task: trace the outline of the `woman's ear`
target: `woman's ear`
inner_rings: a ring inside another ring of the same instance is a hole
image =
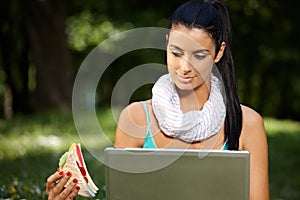
[[[223,41],[217,55],[216,56],[214,60],[215,63],[219,62],[223,55],[226,47],[226,43],[224,42]]]

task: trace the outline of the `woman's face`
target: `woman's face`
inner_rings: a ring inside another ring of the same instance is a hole
[[[167,62],[169,73],[173,81],[179,89],[184,90],[190,90],[195,89],[200,86],[205,82],[210,83],[210,76],[211,72],[214,62],[218,61],[215,57],[215,43],[209,34],[198,28],[189,29],[181,25],[177,25],[171,29],[169,34],[167,37]]]

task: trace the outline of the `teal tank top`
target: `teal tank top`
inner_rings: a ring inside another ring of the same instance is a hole
[[[146,106],[146,102],[142,102],[143,104],[146,116],[147,129],[146,136],[144,141],[143,148],[157,148],[156,144],[153,138],[150,127],[150,119],[147,104]]]
[[[144,141],[143,148],[157,148],[157,146],[153,138],[150,127],[150,120],[148,108],[146,104],[146,102],[142,102],[145,112],[146,117],[147,129],[146,136]],[[222,150],[228,150],[228,142],[226,141],[221,149]]]

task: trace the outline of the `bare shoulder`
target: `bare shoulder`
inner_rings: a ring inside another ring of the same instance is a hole
[[[266,136],[264,124],[262,116],[252,108],[246,106],[242,106],[243,119],[243,123],[241,135],[241,144],[243,145],[243,149],[244,149],[251,144],[256,142],[262,138],[265,138]]]
[[[243,124],[245,124],[247,126],[258,126],[262,125],[263,121],[263,119],[261,115],[253,109],[249,107],[245,106],[242,106],[243,120]]]
[[[123,118],[127,118],[128,121],[128,118],[131,122],[132,123],[136,124],[141,125],[143,124],[143,120],[140,119],[142,119],[141,116],[143,116],[144,112],[143,106],[141,102],[134,102],[130,104],[122,111],[122,112],[119,120]]]
[[[115,136],[115,146],[122,147],[138,147],[142,144],[144,140],[147,127],[145,113],[145,111],[141,102],[134,102],[129,105],[125,108],[124,108],[119,117]]]

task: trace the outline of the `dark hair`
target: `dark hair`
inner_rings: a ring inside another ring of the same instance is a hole
[[[194,1],[189,1],[183,4],[175,10],[174,14],[170,17],[169,29],[176,25],[182,25],[188,28],[198,28],[203,30],[210,34],[216,43],[216,56],[221,46],[222,42],[226,42],[226,47],[223,55],[217,66],[223,80],[226,97],[226,107],[225,130],[225,138],[228,142],[228,148],[231,150],[238,150],[239,144],[239,139],[242,127],[242,112],[239,100],[235,76],[235,72],[233,58],[231,50],[231,25],[229,15],[227,8],[223,2],[219,0],[209,0],[204,2]]]

